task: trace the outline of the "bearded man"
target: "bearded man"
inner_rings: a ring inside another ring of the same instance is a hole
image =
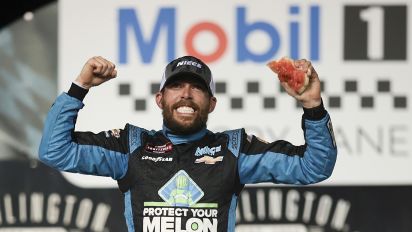
[[[304,145],[296,146],[284,140],[269,143],[249,134],[243,128],[220,132],[212,132],[207,129],[208,116],[215,108],[217,102],[212,74],[208,66],[198,58],[190,56],[184,56],[171,61],[165,68],[159,91],[155,96],[158,107],[162,110],[163,126],[159,132],[128,124],[121,130],[104,131],[96,134],[89,132],[74,132],[75,124],[78,112],[83,106],[82,101],[90,89],[116,77],[117,71],[114,64],[102,57],[94,57],[89,59],[67,93],[63,93],[58,97],[48,113],[39,150],[39,158],[48,165],[62,171],[104,176],[108,176],[118,181],[119,189],[123,192],[125,207],[124,214],[129,231],[234,231],[238,196],[245,184],[267,182],[302,185],[317,183],[329,177],[333,170],[337,154],[336,146],[330,128],[330,117],[322,103],[319,77],[309,61],[305,60],[294,61],[294,65],[310,75],[309,87],[301,94],[296,93],[286,82],[282,84],[288,94],[295,98],[302,104],[304,113],[302,118],[305,141]]]

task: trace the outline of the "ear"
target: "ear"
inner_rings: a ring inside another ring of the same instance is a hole
[[[212,97],[214,96],[210,97],[210,98],[209,113],[213,112],[217,103],[217,101],[216,97]]]
[[[163,95],[163,93],[159,91],[160,92],[157,92],[155,97],[156,103],[160,109],[163,109],[162,101]]]

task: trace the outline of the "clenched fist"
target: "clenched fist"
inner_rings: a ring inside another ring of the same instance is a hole
[[[83,88],[88,89],[92,87],[97,86],[107,81],[116,77],[117,71],[114,63],[111,62],[100,56],[96,56],[89,59],[83,67],[80,73],[76,79],[75,82],[82,86]]]

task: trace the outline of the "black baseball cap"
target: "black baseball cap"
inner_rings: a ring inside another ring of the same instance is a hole
[[[160,85],[160,91],[168,84],[172,81],[177,77],[188,76],[198,78],[203,81],[208,88],[209,92],[212,96],[215,94],[215,84],[213,80],[212,74],[208,66],[204,62],[197,58],[192,56],[184,56],[175,59],[168,64],[165,69]]]

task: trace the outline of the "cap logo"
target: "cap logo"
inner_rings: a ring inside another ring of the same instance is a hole
[[[196,62],[192,61],[181,61],[177,63],[176,67],[183,65],[190,65],[194,66],[198,68],[202,68],[202,65]]]

